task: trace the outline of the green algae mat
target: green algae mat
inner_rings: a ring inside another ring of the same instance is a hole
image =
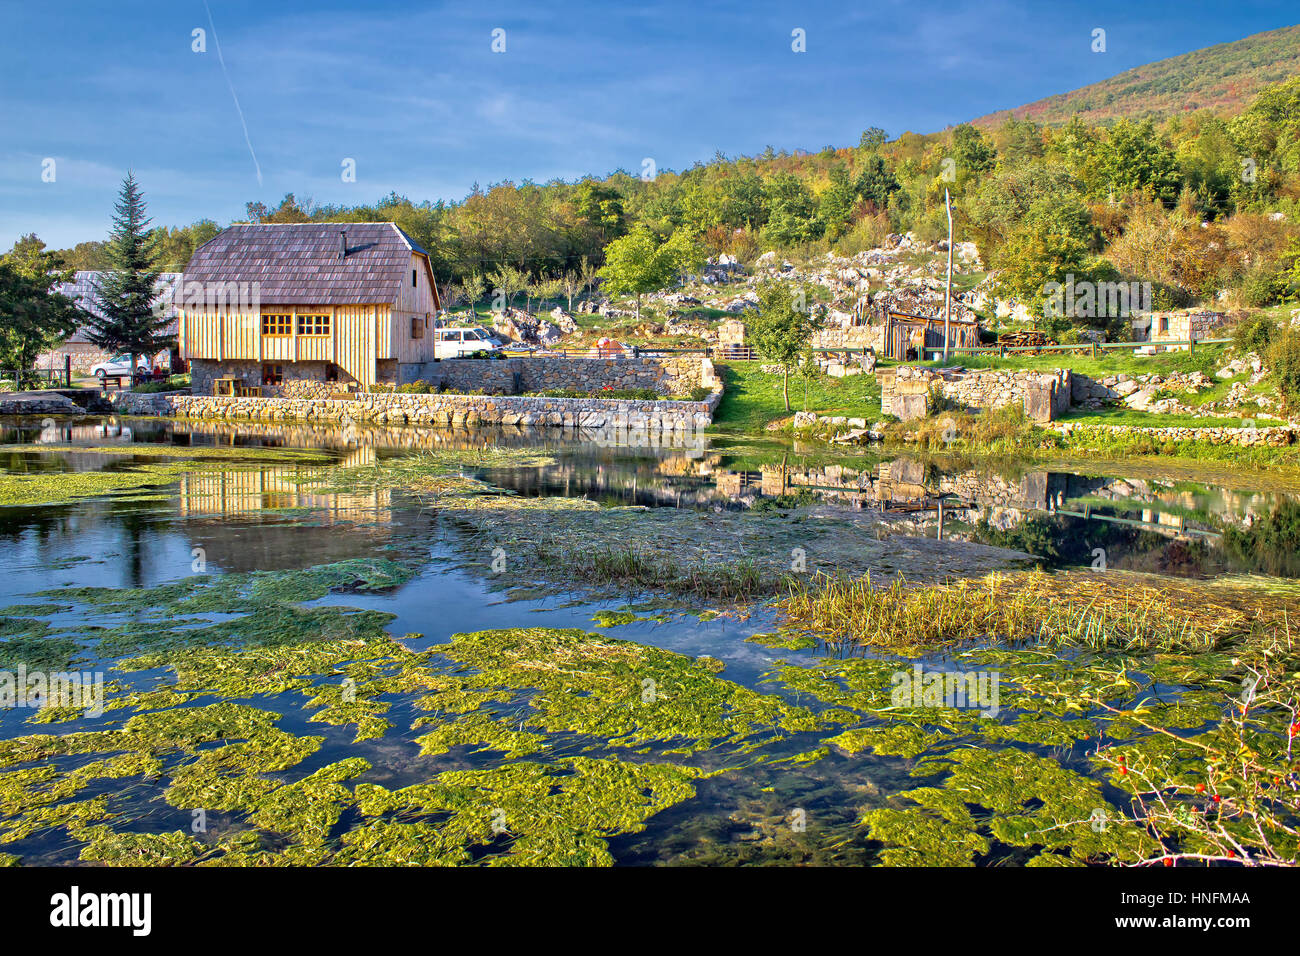
[[[0,669],[106,670],[102,717],[51,706],[29,711],[26,730],[0,742],[0,841],[7,862],[187,865],[607,865],[625,858],[662,862],[846,862],[891,865],[963,865],[1001,861],[1039,866],[1211,859],[1294,860],[1294,773],[1286,722],[1296,686],[1284,634],[1240,628],[1215,647],[1136,654],[950,642],[940,657],[917,655],[779,661],[752,688],[728,679],[722,663],[577,628],[523,627],[463,633],[421,649],[418,635],[390,636],[391,614],[347,607],[348,594],[379,596],[411,582],[413,566],[377,557],[290,572],[201,575],[147,589],[59,587],[5,609],[0,624]],[[997,694],[965,709],[920,691],[899,697],[898,682],[925,666],[934,673],[996,676]],[[612,628],[636,623],[625,611],[606,620]],[[1256,679],[1242,704],[1242,677]]]

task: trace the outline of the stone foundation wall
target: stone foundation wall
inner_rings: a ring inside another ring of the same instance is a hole
[[[929,411],[929,392],[936,387],[947,398],[970,410],[984,410],[1012,406],[1021,406],[1028,417],[1037,422],[1050,422],[1070,408],[1073,377],[1069,369],[1060,369],[1050,372],[990,370],[941,369],[910,366],[898,366],[876,370],[882,389],[882,413],[891,414],[905,421],[925,416]]]
[[[305,422],[334,425],[360,424],[453,426],[462,425],[505,425],[603,428],[616,427],[680,430],[693,430],[709,425],[722,393],[718,389],[705,401],[639,401],[600,399],[573,399],[437,394],[362,394],[351,400],[276,398],[240,398],[193,395],[116,393],[113,398],[118,411],[124,414],[172,416],[187,418],[269,422]]]
[[[262,362],[247,360],[218,361],[195,359],[190,361],[191,389],[195,396],[211,396],[217,378],[237,378],[250,385],[260,385],[263,396],[282,398],[329,398],[348,391],[358,390],[360,386],[344,369],[335,366],[337,381],[327,381],[327,372],[331,363],[321,361],[282,363],[284,379],[280,386],[262,386]]]

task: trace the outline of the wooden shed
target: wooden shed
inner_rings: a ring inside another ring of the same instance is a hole
[[[416,376],[420,367],[434,359],[433,319],[441,307],[428,254],[392,222],[360,223],[249,224],[232,226],[196,250],[185,270],[183,287],[177,294],[180,354],[190,362],[195,395],[225,393],[318,397]]]
[[[924,349],[943,349],[945,323],[943,317],[923,316],[889,310],[884,317],[885,332],[884,337],[885,357],[902,361],[927,359]],[[980,345],[978,321],[953,319],[950,322],[951,341],[950,346],[954,348],[974,348]]]

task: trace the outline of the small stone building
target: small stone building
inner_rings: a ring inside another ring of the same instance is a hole
[[[1210,337],[1212,329],[1224,320],[1223,314],[1217,312],[1184,310],[1171,312],[1151,312],[1133,318],[1134,341],[1146,341],[1156,344],[1163,342],[1190,342]],[[1188,344],[1173,346],[1165,346],[1166,350],[1188,350]]]
[[[882,389],[881,411],[905,421],[923,417],[930,412],[931,390],[969,410],[986,410],[1010,406],[1020,406],[1028,418],[1040,423],[1054,420],[1071,407],[1072,375],[1068,369],[1041,372],[918,367],[905,365],[878,369],[877,374]]]

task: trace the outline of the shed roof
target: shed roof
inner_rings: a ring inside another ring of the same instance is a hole
[[[102,317],[95,301],[95,294],[102,271],[77,271],[72,282],[57,284],[55,291],[72,298],[84,310],[97,317]],[[167,293],[181,277],[181,273],[160,273],[154,287],[160,293]],[[170,320],[165,332],[174,336],[177,331],[177,310],[168,298],[164,315]],[[88,344],[85,326],[79,328],[64,341],[73,344]]]
[[[428,257],[424,250],[392,222],[350,223],[234,224],[195,250],[184,272],[185,283],[258,282],[260,302],[305,305],[353,304],[381,304],[395,302],[411,263],[412,252]],[[340,258],[341,236],[346,233],[346,255]]]

